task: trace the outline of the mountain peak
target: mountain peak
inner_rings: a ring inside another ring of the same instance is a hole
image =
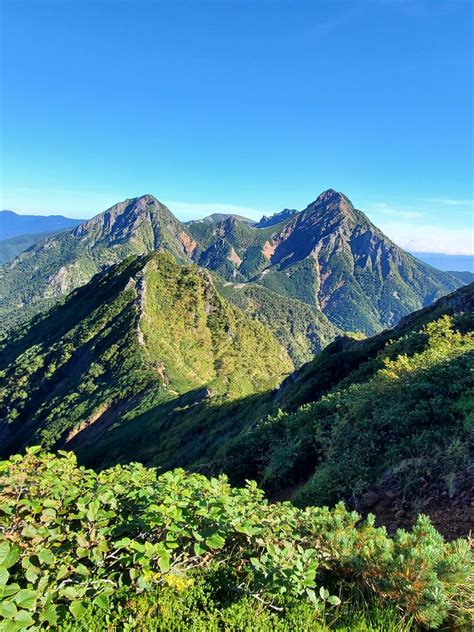
[[[277,224],[290,218],[299,212],[295,209],[289,209],[287,208],[282,211],[274,214],[270,216],[263,215],[260,221],[256,223],[254,227],[259,228],[266,228]]]
[[[154,196],[150,194],[145,194],[133,199],[132,201],[138,204],[161,204],[158,199]]]
[[[351,201],[342,193],[330,188],[322,192],[317,198],[313,204],[315,206],[323,204],[339,204],[343,202],[352,206]]]

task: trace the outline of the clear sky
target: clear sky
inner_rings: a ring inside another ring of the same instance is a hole
[[[255,217],[287,207],[302,209],[326,188],[342,191],[394,240],[413,250],[467,254],[473,247],[472,1],[468,0],[234,1],[35,1],[1,0],[1,207],[23,212],[51,212],[86,218],[125,198],[150,192],[168,205],[183,220],[220,210],[231,210]]]

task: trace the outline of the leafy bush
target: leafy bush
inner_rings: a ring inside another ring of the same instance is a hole
[[[70,615],[80,622],[91,606],[108,611],[121,591],[188,590],[204,573],[214,570],[224,578],[221,590],[255,600],[266,610],[282,608],[298,599],[305,601],[317,612],[338,608],[340,601],[349,602],[361,594],[378,596],[428,627],[437,627],[450,616],[467,617],[471,596],[469,580],[473,567],[467,542],[446,543],[423,516],[411,532],[400,531],[395,538],[388,538],[384,529],[375,528],[371,519],[359,524],[359,516],[340,505],[333,509],[310,507],[302,511],[289,503],[268,504],[254,482],[248,482],[245,488],[231,488],[225,476],[212,479],[178,470],[157,477],[156,470],[138,465],[118,466],[98,473],[77,466],[73,453],[40,454],[39,448],[30,448],[24,456],[16,455],[0,464],[0,610],[5,631],[44,625],[56,627]]]
[[[328,355],[319,363],[316,359],[313,383],[313,401],[298,407],[294,412],[284,411],[272,415],[227,445],[223,468],[236,483],[249,476],[258,480],[269,493],[279,492],[282,488],[290,489],[294,502],[301,506],[326,504],[357,499],[385,476],[393,478],[407,500],[417,500],[423,477],[430,478],[430,495],[451,492],[472,461],[472,451],[474,324],[470,315],[451,317],[446,315],[381,347],[373,357],[359,358],[358,346],[365,348],[373,342],[354,343],[336,354],[340,375],[334,386],[320,396],[315,383],[318,375],[322,384],[336,373]],[[304,373],[296,383],[307,384],[308,376]],[[346,363],[353,365],[346,376],[342,373]]]

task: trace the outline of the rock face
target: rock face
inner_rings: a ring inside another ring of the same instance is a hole
[[[244,226],[235,220],[220,223],[205,231],[201,229],[195,236],[202,249],[195,252],[197,262],[216,271],[229,280],[240,282],[255,281],[278,293],[319,307],[333,324],[346,331],[359,331],[370,334],[395,324],[406,314],[432,302],[442,295],[461,285],[460,281],[419,261],[395,245],[358,210],[345,195],[330,189],[324,192],[301,212],[291,212],[289,218],[260,228]],[[240,259],[239,265],[232,265],[226,253],[231,247]]]
[[[461,285],[462,281],[422,263],[396,246],[357,209],[344,194],[328,189],[301,212],[287,209],[252,226],[246,219],[233,215],[212,216],[203,221],[184,224],[178,221],[167,207],[150,195],[123,201],[69,232],[43,240],[0,269],[0,318],[4,330],[51,306],[61,296],[89,281],[93,275],[132,254],[144,254],[159,249],[170,251],[180,262],[192,261],[217,273],[229,282],[237,284],[257,283],[288,299],[296,300],[321,310],[333,325],[340,330],[370,334],[395,324],[406,314],[430,303]]]
[[[291,218],[295,214],[299,212],[295,209],[284,209],[283,211],[274,214],[268,217],[263,215],[260,221],[254,225],[259,228],[266,228],[277,224],[287,220]]]

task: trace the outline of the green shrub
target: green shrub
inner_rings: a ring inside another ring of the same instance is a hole
[[[68,613],[80,621],[90,606],[109,610],[121,589],[137,593],[170,588],[187,591],[199,573],[213,569],[228,572],[222,590],[257,601],[265,609],[284,608],[288,601],[303,600],[317,612],[337,609],[341,600],[351,602],[356,594],[377,595],[430,628],[438,626],[451,615],[468,616],[472,562],[467,541],[446,544],[426,518],[420,518],[412,532],[400,531],[395,538],[388,538],[384,529],[375,528],[371,519],[358,525],[359,516],[340,505],[333,509],[310,507],[303,511],[288,503],[269,504],[254,483],[248,482],[245,488],[231,488],[225,476],[212,479],[178,470],[157,477],[156,471],[137,464],[116,467],[99,473],[79,467],[73,454],[47,455],[32,447],[24,456],[17,455],[0,464],[0,589],[5,630],[15,630],[42,625],[57,626]]]

